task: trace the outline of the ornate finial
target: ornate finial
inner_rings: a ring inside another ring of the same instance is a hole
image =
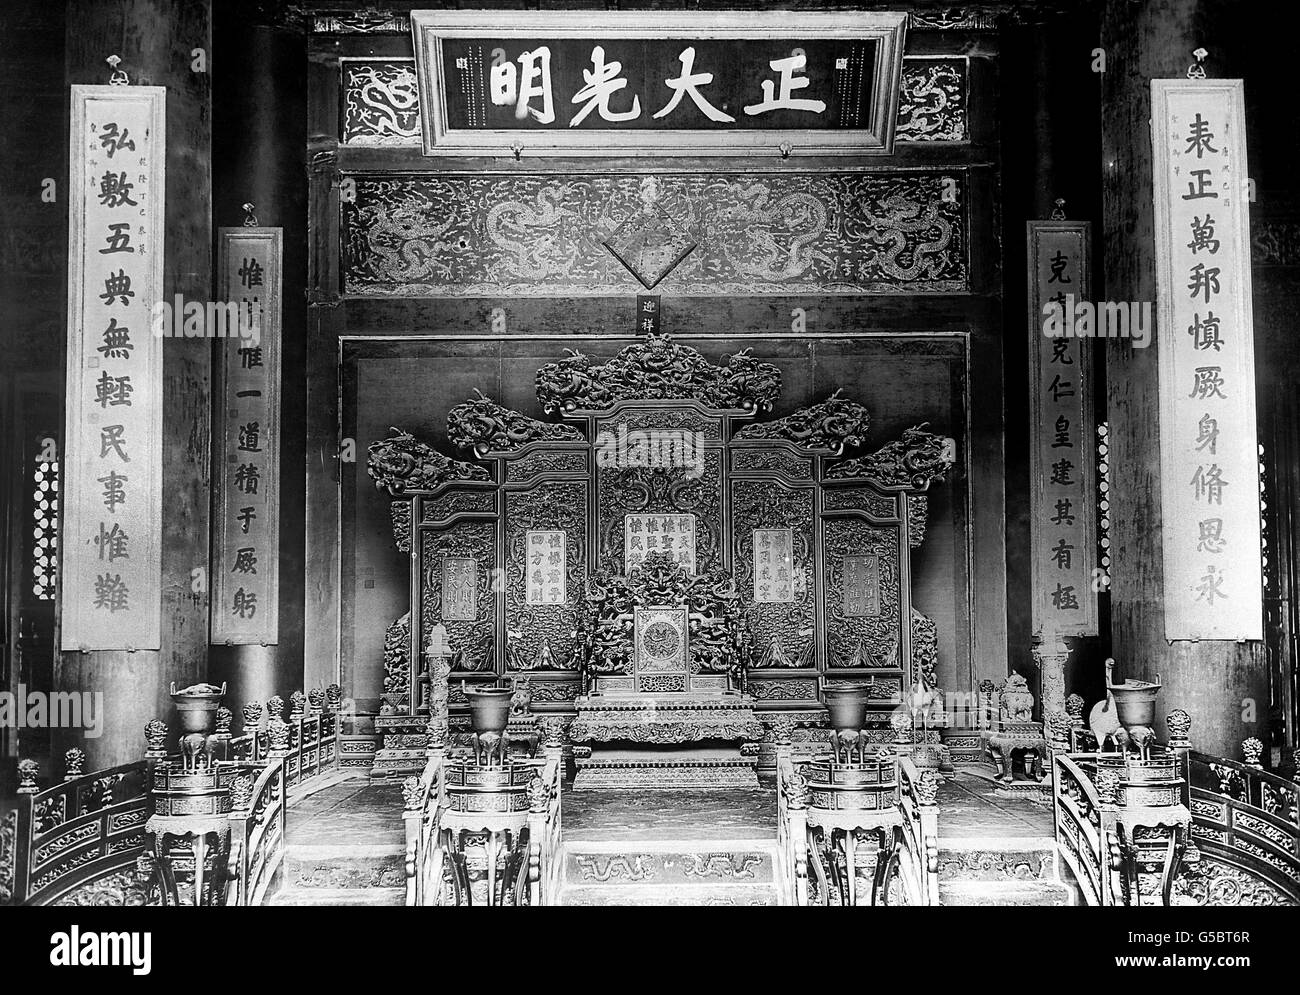
[[[254,212],[255,206],[252,202],[242,204],[243,211],[247,212],[243,222],[243,227],[257,227],[259,222]]]
[[[420,778],[413,776],[409,776],[402,782],[402,791],[405,811],[417,811],[422,807],[423,793]]]
[[[268,723],[267,729],[270,753],[287,754],[290,748],[290,726],[277,714],[273,713]]]
[[[106,60],[112,69],[109,81],[109,85],[116,86],[128,85],[130,81],[128,75],[125,71],[118,68],[122,60],[118,55],[111,55]]]
[[[527,785],[527,790],[530,812],[537,813],[542,813],[546,811],[549,800],[549,791],[545,783],[540,776],[534,776]]]
[[[17,794],[37,794],[37,778],[39,774],[39,764],[34,759],[20,759],[17,768],[19,779]]]
[[[251,774],[240,774],[231,785],[230,792],[232,810],[242,812],[251,809],[254,783]]]
[[[146,758],[155,759],[163,759],[166,755],[166,740],[168,732],[168,726],[161,720],[156,718],[149,721],[144,728],[144,732],[146,740]]]
[[[326,703],[328,711],[335,713],[340,712],[343,698],[342,689],[340,685],[336,683],[332,683],[325,688]]]
[[[1054,208],[1050,214],[1050,220],[1057,221],[1063,221],[1067,219],[1064,210],[1065,199],[1057,197],[1054,201]]]
[[[323,709],[326,695],[324,689],[319,687],[309,690],[307,697],[310,710],[314,713],[320,713]]]
[[[1208,51],[1203,48],[1197,48],[1192,53],[1196,61],[1188,67],[1186,74],[1186,78],[1191,79],[1206,79],[1206,71],[1203,64],[1204,60],[1208,55]]]
[[[1261,762],[1264,746],[1260,739],[1253,737],[1249,737],[1242,742],[1242,750],[1245,764],[1250,767],[1262,769]]]
[[[278,695],[274,695],[266,702],[266,709],[269,717],[283,719],[284,702],[283,698]]]
[[[1065,706],[1072,723],[1077,728],[1082,728],[1083,724],[1083,712],[1086,703],[1082,696],[1076,693],[1072,693],[1066,699]]]
[[[216,711],[215,716],[215,722],[214,735],[229,736],[231,733],[231,727],[233,719],[233,714],[231,710],[224,706],[219,706]]]
[[[247,731],[260,725],[263,709],[262,703],[255,701],[250,701],[243,706],[242,711],[242,715],[244,726],[244,730]]]
[[[65,767],[64,781],[71,780],[81,776],[86,762],[86,755],[81,749],[74,747],[67,750],[64,755]]]
[[[290,720],[293,721],[301,718],[305,712],[306,704],[306,695],[300,690],[296,690],[291,693],[290,700]]]
[[[1191,718],[1188,712],[1180,708],[1176,708],[1166,716],[1166,723],[1169,735],[1169,746],[1176,749],[1180,748],[1185,749],[1190,748],[1189,734],[1191,723]]]

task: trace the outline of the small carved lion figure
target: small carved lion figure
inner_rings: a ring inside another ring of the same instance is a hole
[[[1003,721],[1020,722],[1032,721],[1032,711],[1035,699],[1028,687],[1027,680],[1016,671],[1006,678],[999,695],[1000,716]]]

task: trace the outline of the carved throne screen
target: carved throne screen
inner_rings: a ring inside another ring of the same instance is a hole
[[[865,684],[882,707],[899,702],[904,686],[933,679],[933,626],[911,606],[909,550],[924,537],[925,489],[953,463],[952,443],[919,427],[864,455],[869,412],[839,393],[781,419],[763,420],[780,392],[780,371],[741,352],[716,366],[696,350],[663,337],[650,337],[599,366],[578,352],[538,369],[536,394],[552,421],[533,419],[480,395],[451,410],[447,436],[468,458],[455,460],[400,431],[370,448],[369,473],[392,497],[395,542],[411,558],[412,610],[390,628],[384,698],[396,708],[418,709],[415,688],[433,626],[445,625],[452,651],[454,706],[461,680],[493,682],[504,676],[529,675],[534,709],[564,709],[584,691],[745,690],[770,708],[817,707],[822,685]]]

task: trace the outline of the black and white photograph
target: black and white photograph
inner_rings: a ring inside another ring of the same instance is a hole
[[[202,975],[205,943],[288,952],[325,907],[342,946],[301,977],[382,979],[381,946],[457,974],[485,957],[438,924],[375,908],[856,907],[844,931],[737,918],[730,928],[832,943],[831,958],[923,962],[934,943],[1001,980],[1077,965],[1090,976],[1152,967],[1206,973],[1220,986],[1254,966],[1293,971],[1285,918],[1236,910],[1300,906],[1300,122],[1296,41],[1280,4],[1242,0],[930,0],[859,3],[731,0],[2,0],[0,36],[0,905],[45,910],[6,917],[0,973],[103,967],[127,985]],[[535,911],[497,938],[569,936],[552,950],[580,970],[580,947],[627,944]],[[185,908],[275,908],[260,920],[214,911],[197,938]],[[1037,907],[1113,907],[1127,912],[1037,915]]]

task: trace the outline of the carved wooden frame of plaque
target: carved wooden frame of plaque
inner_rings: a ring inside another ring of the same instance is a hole
[[[650,154],[662,156],[742,156],[793,148],[805,155],[892,155],[908,14],[890,11],[826,12],[800,11],[793,31],[788,13],[775,11],[711,12],[649,11],[601,11],[597,18],[575,18],[571,11],[412,10],[411,14],[424,155],[543,155],[598,156]],[[849,39],[877,43],[869,127],[864,128],[822,129],[770,129],[552,130],[514,129],[452,130],[448,125],[442,39],[456,37],[510,39],[603,39],[662,38],[742,40],[784,39]]]

